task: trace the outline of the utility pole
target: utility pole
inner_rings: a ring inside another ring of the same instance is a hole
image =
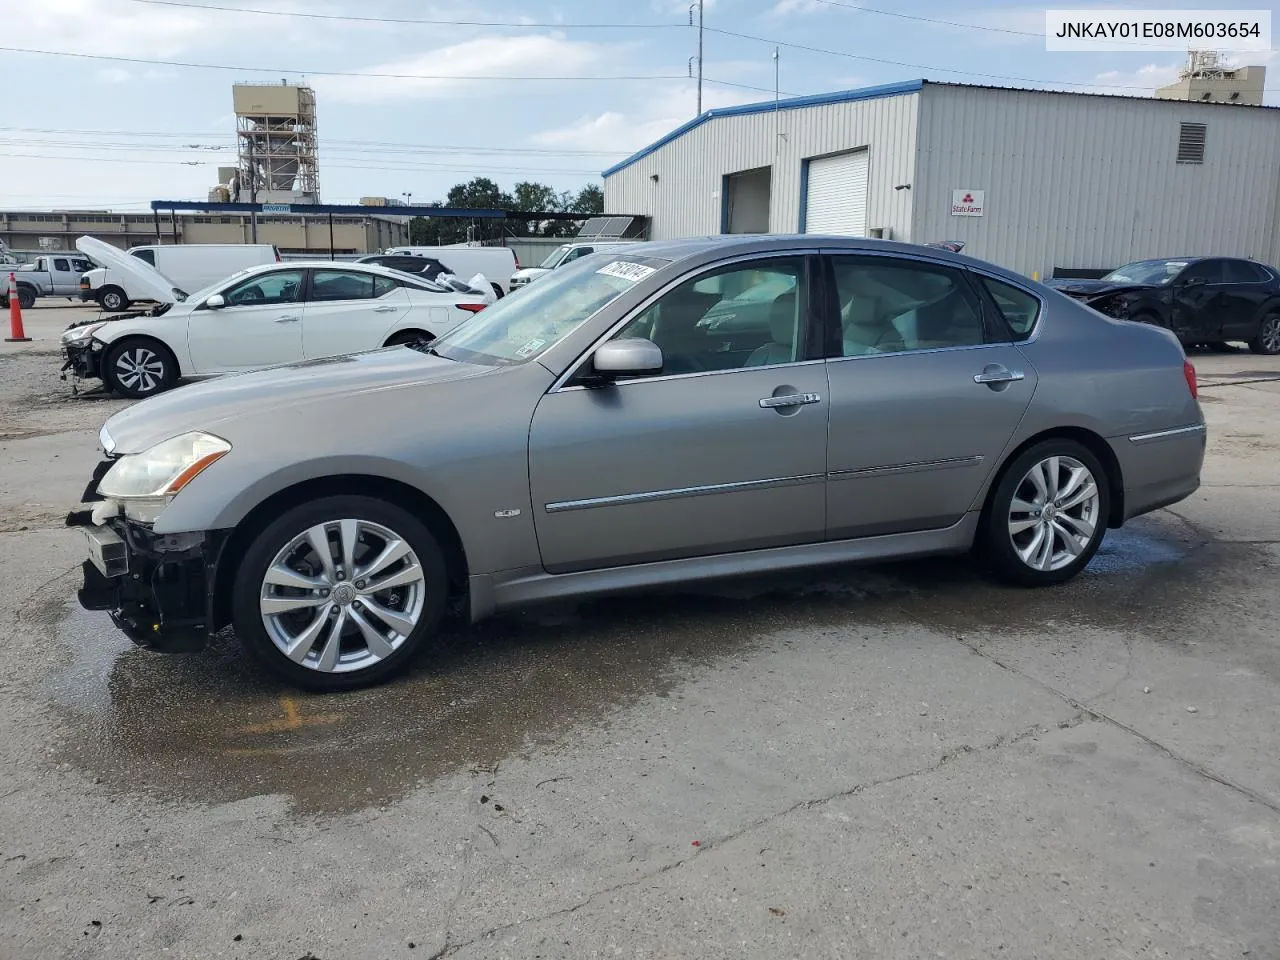
[[[257,204],[256,191],[256,163],[254,153],[254,138],[251,131],[249,135],[248,152],[249,168],[248,172],[251,204]],[[251,211],[251,243],[256,244],[258,240],[258,234],[257,211]]]
[[[779,154],[781,142],[780,119],[780,59],[779,48],[775,47],[772,55],[775,71],[775,155]]]
[[[697,12],[697,53],[696,57],[697,65],[697,96],[696,115],[700,115],[702,110],[703,60],[704,36],[704,0],[697,0],[689,7],[690,24],[692,26],[695,7]]]

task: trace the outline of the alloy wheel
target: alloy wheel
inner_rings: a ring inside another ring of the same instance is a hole
[[[115,366],[116,378],[122,385],[139,394],[150,393],[164,382],[164,360],[152,350],[140,346],[126,350],[117,358]]]
[[[1280,316],[1271,316],[1266,319],[1259,334],[1259,339],[1264,353],[1273,355],[1280,352]]]
[[[404,644],[422,617],[427,587],[423,567],[408,542],[388,527],[365,520],[343,519],[316,524],[292,539],[269,563],[260,588],[260,613],[266,632],[278,650],[298,665],[322,673],[346,673],[366,669],[386,659]]]
[[[1015,489],[1008,516],[1008,532],[1016,553],[1028,567],[1042,572],[1056,571],[1069,565],[1088,548],[1098,526],[1101,500],[1096,478],[1088,467],[1072,456],[1049,456],[1032,466]]]

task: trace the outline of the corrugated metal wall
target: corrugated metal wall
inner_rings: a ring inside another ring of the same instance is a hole
[[[1280,175],[1280,110],[1085,96],[927,84],[920,95],[919,162],[913,187],[915,214],[913,234],[917,240],[965,240],[965,253],[1029,274],[1036,270],[1046,278],[1055,267],[1112,267],[1138,258],[1206,254],[1249,256],[1275,265],[1280,259],[1277,228]],[[1175,163],[1180,123],[1206,123],[1207,140],[1204,164]],[[978,218],[950,216],[953,189],[985,189],[985,216]]]
[[[907,93],[873,99],[754,114],[711,119],[604,180],[606,210],[651,216],[650,240],[719,234],[723,175],[768,165],[773,165],[769,229],[776,234],[798,231],[802,159],[864,147],[870,151],[868,228],[889,227],[893,239],[909,239],[913,191],[894,191],[896,185],[911,182],[916,144],[916,93]]]

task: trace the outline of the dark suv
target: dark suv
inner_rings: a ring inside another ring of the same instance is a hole
[[[1280,279],[1274,269],[1247,259],[1212,257],[1187,257],[1137,261],[1119,268],[1097,280],[1050,280],[1049,285],[1109,316],[1155,324],[1172,330],[1185,345],[1224,346],[1229,341],[1245,341],[1256,354],[1280,355]]]

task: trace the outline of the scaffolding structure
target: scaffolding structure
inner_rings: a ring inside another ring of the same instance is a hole
[[[233,86],[233,102],[237,125],[238,159],[237,182],[231,186],[235,199],[256,203],[319,203],[316,96],[312,88],[282,81],[280,85],[238,83]]]

